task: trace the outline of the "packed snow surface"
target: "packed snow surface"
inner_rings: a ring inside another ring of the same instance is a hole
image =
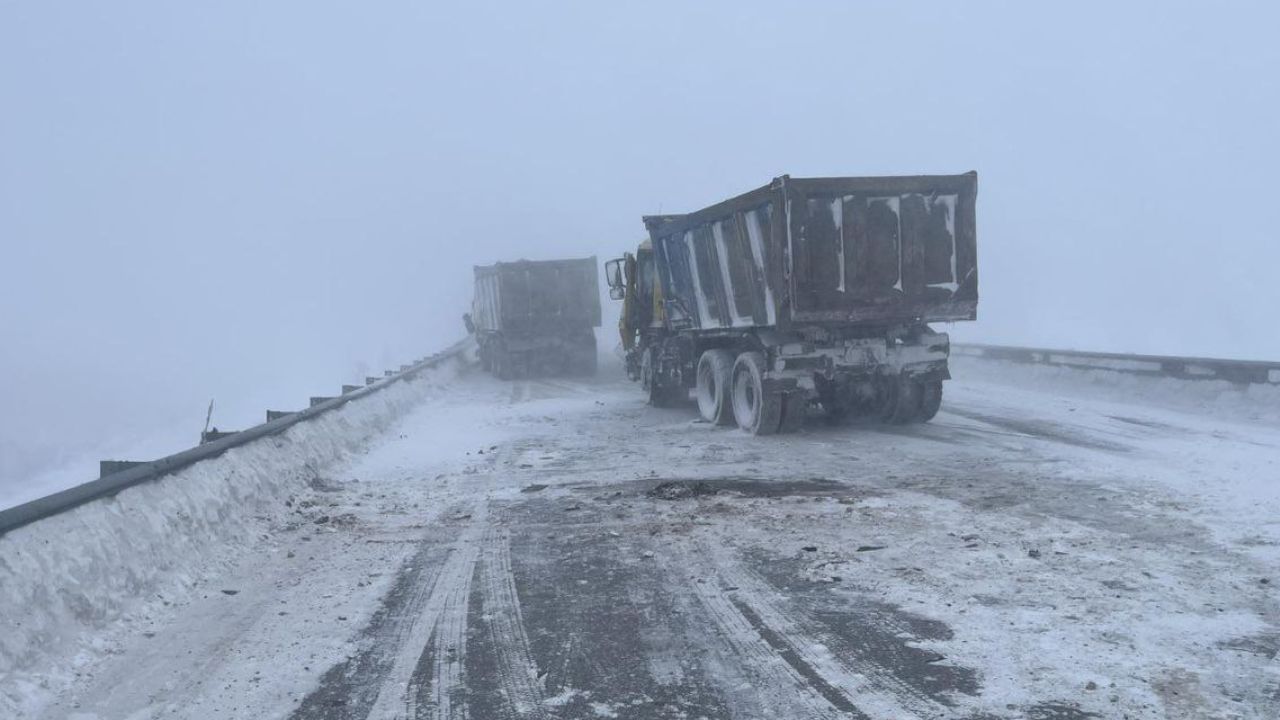
[[[1280,425],[1250,394],[1214,396],[1211,385],[1118,383],[1091,375],[1026,372],[983,361],[958,361],[941,414],[928,426],[828,425],[815,416],[799,434],[765,439],[695,421],[694,408],[655,410],[609,368],[596,380],[497,381],[473,371],[445,371],[356,418],[194,471],[0,541],[0,607],[9,626],[0,647],[0,709],[21,717],[132,718],[764,718],[1274,718],[1280,699],[1280,619],[1274,585],[1280,578]],[[347,431],[372,443],[335,441]]]

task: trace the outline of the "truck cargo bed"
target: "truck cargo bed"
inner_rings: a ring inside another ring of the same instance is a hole
[[[961,175],[792,179],[783,175],[766,186],[691,214],[645,217],[652,244],[664,271],[665,311],[673,326],[712,330],[759,327],[785,328],[798,323],[862,324],[970,320],[976,318],[977,284],[975,209],[977,178],[973,172]]]
[[[475,267],[475,297],[472,310],[472,319],[477,329],[483,332],[502,332],[508,334],[533,334],[598,327],[601,323],[600,293],[596,257],[565,260],[500,262],[492,265]]]

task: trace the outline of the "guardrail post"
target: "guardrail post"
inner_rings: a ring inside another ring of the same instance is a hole
[[[309,406],[314,407],[330,400],[335,399],[330,396],[314,396],[310,398],[310,402]]]
[[[266,410],[266,421],[269,422],[285,417],[296,414],[296,411],[288,411]]]
[[[365,385],[371,385],[377,382],[379,378],[372,376],[365,376]]]
[[[342,394],[347,394],[358,390],[362,387],[358,385],[353,385],[343,384],[341,389]]]
[[[202,432],[200,442],[201,445],[217,441],[230,436],[236,435],[239,431],[220,431],[216,428],[211,430]]]

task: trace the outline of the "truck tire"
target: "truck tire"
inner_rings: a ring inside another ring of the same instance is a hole
[[[928,422],[936,415],[940,408],[942,399],[943,389],[941,380],[929,380],[920,383],[920,407],[917,422]]]
[[[881,418],[885,423],[899,425],[913,422],[920,415],[920,385],[905,377],[900,376],[887,379],[885,386],[885,392],[884,403],[881,409]]]
[[[782,434],[795,432],[802,427],[806,417],[808,405],[808,398],[804,390],[795,390],[785,394],[782,404],[781,416],[778,432]]]
[[[734,356],[730,351],[722,349],[712,349],[704,352],[699,359],[696,375],[695,394],[700,413],[704,420],[719,426],[726,426],[735,423],[731,399],[731,388],[734,364]]]
[[[754,435],[772,435],[778,431],[782,412],[783,397],[781,393],[764,391],[765,360],[761,353],[752,351],[740,354],[734,364],[731,400],[735,419],[740,428]]]
[[[838,425],[843,424],[849,421],[852,411],[848,406],[837,404],[830,404],[824,403],[822,406],[827,423],[831,425]]]
[[[647,348],[643,351],[640,363],[640,381],[642,390],[646,393],[650,405],[657,406],[661,406],[658,401],[660,394],[657,390],[656,383],[654,363],[651,348]]]

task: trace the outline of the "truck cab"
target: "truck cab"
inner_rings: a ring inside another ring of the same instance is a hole
[[[619,320],[619,334],[625,352],[628,375],[634,380],[640,379],[641,355],[648,336],[661,330],[662,322],[661,292],[652,244],[647,238],[639,244],[635,253],[624,253],[623,257],[607,261],[605,265],[606,280],[610,288],[610,298],[624,302]]]

